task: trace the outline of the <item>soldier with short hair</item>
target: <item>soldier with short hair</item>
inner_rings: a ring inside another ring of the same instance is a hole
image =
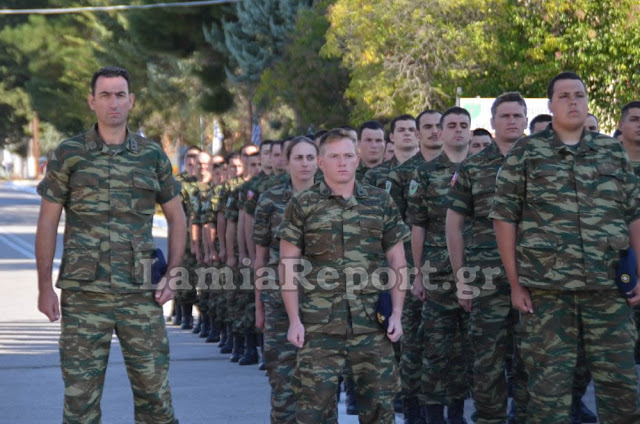
[[[164,277],[158,287],[148,280],[149,271],[145,265],[151,263],[155,249],[151,231],[156,202],[160,204],[169,225],[168,275],[180,265],[186,237],[186,221],[180,202],[180,183],[173,177],[171,163],[159,144],[131,132],[127,127],[127,117],[136,100],[129,87],[129,72],[119,67],[107,67],[95,72],[87,102],[97,117],[97,124],[86,133],[64,141],[53,152],[45,177],[37,187],[42,200],[36,236],[36,256],[38,276],[38,307],[52,322],[60,318],[60,309],[51,279],[58,224],[63,208],[66,216],[63,258],[57,283],[61,290],[61,334],[59,343],[62,374],[65,385],[63,421],[67,423],[101,422],[100,403],[113,332],[119,339],[134,397],[134,418],[137,423],[176,423],[169,384],[169,346],[161,305],[173,298],[174,292]]]
[[[405,262],[402,240],[408,233],[389,196],[385,191],[355,182],[355,171],[359,161],[354,140],[345,130],[330,131],[321,141],[319,163],[325,180],[292,197],[286,208],[280,231],[281,274],[282,296],[289,320],[288,340],[299,348],[294,379],[297,401],[296,419],[298,423],[322,423],[326,412],[334,408],[338,379],[348,357],[354,376],[360,421],[365,422],[394,423],[393,399],[398,389],[398,376],[391,342],[397,341],[402,334],[401,317],[404,292],[401,287],[404,281]],[[390,290],[392,309],[386,333],[378,324],[375,309],[381,290],[375,278],[381,255],[387,258],[391,272]],[[296,274],[291,267],[302,259],[311,267],[299,292]]]
[[[606,135],[585,131],[584,124],[587,113],[587,94],[585,84],[576,73],[564,72],[554,77],[548,85],[549,108],[553,115],[551,128],[521,139],[512,147],[498,174],[494,199],[489,217],[493,219],[499,251],[511,289],[511,304],[520,311],[520,351],[528,376],[529,403],[527,409],[527,423],[569,422],[571,413],[572,385],[580,341],[584,346],[587,364],[594,381],[599,419],[605,423],[640,423],[640,411],[637,393],[638,380],[633,354],[636,335],[630,306],[640,302],[640,285],[636,286],[626,300],[615,286],[616,268],[622,254],[629,246],[640,252],[640,189],[627,155],[618,141]]]

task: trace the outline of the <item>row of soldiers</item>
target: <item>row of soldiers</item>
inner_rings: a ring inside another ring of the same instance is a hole
[[[356,171],[356,180],[388,191],[404,223],[411,228],[411,237],[404,241],[407,265],[418,265],[402,314],[403,335],[396,352],[402,385],[401,408],[407,423],[445,423],[458,423],[463,422],[464,401],[471,392],[475,407],[473,418],[476,423],[537,422],[566,413],[531,401],[529,390],[533,380],[526,373],[531,356],[522,358],[517,347],[519,314],[526,312],[512,307],[511,291],[490,215],[499,171],[516,141],[522,137],[528,123],[526,103],[518,93],[509,92],[497,97],[491,109],[493,134],[480,128],[471,132],[469,112],[456,106],[445,111],[425,110],[415,118],[407,114],[392,119],[387,137],[383,126],[375,121],[364,122],[351,136],[357,142],[360,161]],[[188,247],[183,263],[188,267],[231,267],[233,282],[234,290],[215,291],[198,285],[197,272],[191,272],[193,288],[176,292],[174,322],[196,332],[208,342],[218,342],[222,353],[230,353],[232,361],[245,365],[259,363],[267,370],[272,388],[272,422],[295,422],[295,399],[290,380],[295,363],[296,349],[286,340],[287,316],[279,296],[268,290],[241,290],[245,277],[255,283],[254,271],[278,264],[278,229],[288,198],[323,178],[316,165],[317,147],[325,132],[311,136],[274,141],[265,140],[259,148],[249,145],[229,157],[211,156],[192,146],[186,153],[182,197],[189,224]],[[585,347],[580,343],[573,375],[573,389],[569,403],[571,422],[596,422],[596,417],[581,401],[591,379]],[[636,173],[640,174],[640,102],[631,102],[622,109],[619,126],[620,138]],[[553,114],[534,117],[529,126],[533,139],[558,137],[549,122],[571,112],[557,107]],[[589,144],[599,137],[597,119],[591,114],[584,119],[583,139]],[[345,368],[348,413],[358,413],[353,379]],[[610,405],[619,404],[605,388],[597,388]],[[551,82],[550,105],[556,82],[580,81],[571,76]],[[198,306],[200,320],[193,329],[192,306]],[[621,421],[605,412],[612,422],[634,422],[633,412]],[[514,396],[513,408],[507,412],[507,396]],[[326,421],[335,420],[335,411],[327,412]],[[261,359],[259,346],[264,345],[264,354]]]

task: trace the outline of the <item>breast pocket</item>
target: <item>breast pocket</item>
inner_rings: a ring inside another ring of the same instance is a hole
[[[605,206],[610,206],[612,201],[620,205],[623,201],[622,193],[624,189],[622,171],[619,164],[608,162],[601,162],[596,165],[598,173],[597,178],[597,185],[595,188],[597,192],[597,200],[603,201]]]
[[[334,259],[338,257],[339,246],[338,245],[339,241],[338,234],[339,230],[336,223],[335,225],[330,222],[323,222],[310,225],[305,232],[304,247],[304,252],[307,257],[312,260],[322,261]]]
[[[535,204],[557,204],[560,202],[559,193],[555,187],[558,177],[558,170],[551,166],[543,166],[534,168],[528,170],[527,175],[526,197],[529,202]]]
[[[87,172],[79,171],[74,173],[70,176],[69,185],[70,190],[69,197],[69,206],[71,210],[82,212],[96,211],[99,200],[99,179],[97,175]]]
[[[139,170],[132,173],[132,185],[131,208],[135,211],[144,214],[153,214],[155,211],[156,196],[160,189],[160,188],[156,173],[152,171],[143,171]]]

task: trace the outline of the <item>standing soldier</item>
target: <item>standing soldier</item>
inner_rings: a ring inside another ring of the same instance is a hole
[[[368,170],[372,169],[383,162],[383,158],[385,146],[385,136],[384,129],[380,123],[376,121],[367,121],[360,126],[358,130],[358,149],[361,159],[358,167],[356,171],[356,180],[362,182],[365,175]]]
[[[414,171],[413,178],[409,186],[409,196],[407,220],[412,226],[412,251],[414,262],[419,267],[412,289],[414,295],[424,302],[422,312],[422,323],[424,340],[422,385],[423,389],[423,403],[426,409],[427,422],[435,424],[444,422],[444,405],[448,406],[447,415],[449,424],[463,423],[464,401],[469,391],[467,369],[466,365],[469,361],[465,354],[467,345],[466,328],[468,314],[459,307],[455,287],[455,283],[447,251],[445,228],[448,190],[458,164],[467,156],[470,137],[470,116],[467,110],[453,106],[442,115],[439,123],[444,152],[431,161],[419,165]]]
[[[414,296],[409,296],[405,300],[402,319],[403,333],[400,363],[400,371],[402,386],[403,410],[406,424],[419,424],[423,422],[418,401],[421,385],[423,346],[421,327],[422,319],[421,317],[423,302]],[[389,192],[399,210],[402,219],[406,222],[406,214],[409,195],[408,191],[414,170],[421,164],[428,162],[436,158],[442,151],[439,124],[441,113],[437,111],[428,109],[420,113],[416,120],[417,132],[420,144],[420,150],[412,157],[394,168],[390,171],[384,184],[385,190]],[[410,239],[405,244],[405,256],[410,269],[414,266],[412,257]]]
[[[355,171],[358,159],[355,142],[345,130],[335,129],[321,140],[319,163],[325,178],[319,183],[293,197],[286,208],[280,231],[281,272],[282,296],[289,320],[288,340],[299,348],[294,378],[297,401],[296,419],[298,423],[322,423],[325,413],[333,408],[338,380],[348,357],[354,375],[360,422],[394,423],[392,400],[400,387],[391,342],[399,341],[402,331],[400,319],[405,292],[400,286],[405,283],[405,264],[402,240],[408,234],[388,194],[381,190],[355,182]],[[377,322],[375,306],[380,296],[379,259],[384,254],[392,271],[389,275],[392,309],[386,334]],[[297,275],[293,269],[301,260],[309,272],[305,273],[300,305],[298,298]],[[359,270],[359,278],[355,279],[352,270]]]
[[[527,125],[527,110],[525,101],[518,92],[508,92],[497,97],[491,108],[491,123],[495,133],[495,141],[478,153],[463,161],[458,167],[449,192],[449,207],[446,217],[446,235],[449,255],[458,290],[458,302],[465,311],[470,313],[469,328],[469,338],[473,360],[472,394],[475,403],[474,424],[503,424],[507,418],[507,386],[505,376],[505,359],[514,329],[515,318],[511,308],[509,284],[504,273],[494,234],[492,221],[488,217],[495,188],[496,176],[506,154],[517,139],[521,138]],[[517,393],[526,392],[526,377],[518,379]],[[524,410],[526,397],[518,396],[515,403]],[[471,222],[471,230],[464,236],[465,222],[469,218]],[[517,421],[524,421],[527,415],[519,415]],[[465,259],[465,249],[468,254]]]
[[[59,219],[64,208],[66,218],[63,257],[57,283],[61,290],[62,325],[59,344],[63,380],[65,384],[63,423],[101,423],[100,404],[112,337],[115,330],[120,343],[134,398],[134,421],[140,423],[176,423],[169,384],[169,345],[161,306],[174,296],[164,276],[158,289],[147,278],[143,261],[151,262],[155,248],[151,231],[156,202],[160,204],[169,226],[168,275],[179,266],[186,237],[185,217],[180,204],[180,184],[173,178],[171,163],[159,144],[132,133],[127,127],[127,118],[135,100],[129,86],[129,72],[119,67],[106,67],[93,74],[88,102],[97,119],[97,124],[86,133],[64,141],[55,150],[48,165],[46,175],[37,188],[42,200],[36,236],[36,256],[38,276],[38,309],[52,321],[60,318],[60,308],[51,278]]]
[[[605,423],[640,423],[637,389],[638,380],[633,355],[636,334],[629,305],[640,303],[640,285],[634,288],[628,300],[615,289],[616,268],[622,252],[630,246],[640,252],[640,190],[627,155],[618,141],[605,135],[585,131],[584,124],[587,113],[587,97],[585,85],[579,76],[570,72],[564,72],[551,79],[548,88],[549,108],[553,115],[551,128],[518,141],[509,152],[498,175],[491,212],[501,257],[511,288],[512,305],[520,311],[520,351],[529,379],[528,423],[568,422],[570,418],[573,377],[581,339],[586,353],[587,364],[593,377],[600,420]]]
[[[296,403],[291,384],[291,379],[295,365],[297,348],[287,341],[288,319],[279,290],[278,268],[280,245],[280,241],[277,230],[282,220],[285,207],[291,196],[308,188],[313,184],[317,163],[318,148],[311,140],[304,137],[297,137],[293,141],[286,155],[291,178],[289,183],[272,188],[261,195],[255,210],[255,221],[252,234],[256,244],[256,256],[255,267],[257,280],[255,296],[256,310],[256,326],[264,332],[264,356],[271,389],[271,423],[295,423]],[[266,281],[265,285],[257,283],[261,280]]]

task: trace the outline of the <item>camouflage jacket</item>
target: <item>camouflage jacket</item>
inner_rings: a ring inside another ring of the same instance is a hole
[[[229,211],[233,204],[237,205],[237,197],[236,192],[239,186],[244,183],[243,177],[236,177],[226,181],[222,190],[220,194],[220,203],[219,201],[220,208],[217,212],[223,212],[225,219],[230,219],[229,217],[235,216],[237,222],[237,209],[234,213]]]
[[[309,261],[310,271],[305,277],[309,284],[301,284],[301,318],[308,331],[342,334],[347,330],[349,313],[354,334],[360,334],[378,331],[374,312],[379,290],[371,281],[371,277],[380,265],[380,257],[407,236],[407,231],[388,193],[376,188],[356,182],[353,195],[347,199],[334,195],[323,181],[292,197],[285,209],[283,221],[278,231],[281,239],[289,242],[301,249],[303,260]],[[355,268],[361,268],[365,275],[360,278],[347,277]],[[323,273],[332,269],[335,277],[323,278]]]
[[[151,258],[155,247],[151,232],[156,203],[164,204],[181,193],[181,184],[173,177],[171,163],[159,144],[128,131],[126,140],[119,146],[110,146],[104,143],[97,131],[96,126],[86,133],[64,141],[56,148],[48,164],[46,175],[36,189],[44,199],[63,205],[66,218],[63,256],[57,283],[58,288],[109,293],[138,291],[144,282],[145,273],[141,260]]]
[[[421,164],[414,169],[413,175],[409,188],[409,194],[407,214],[407,223],[414,226],[420,226],[426,229],[424,244],[423,260],[429,260],[430,266],[437,269],[434,274],[434,280],[449,280],[453,277],[447,249],[445,230],[445,222],[448,203],[448,192],[455,171],[458,164],[450,161],[445,152],[432,160]]]
[[[212,208],[211,204],[212,194],[215,187],[212,181],[211,183],[197,183],[198,190],[192,202],[192,207],[193,211],[190,220],[193,224],[202,225],[206,223],[205,219],[211,213],[209,212]]]
[[[356,169],[356,181],[361,182],[363,182],[363,180],[367,172],[374,168],[369,168],[362,159],[361,159]]]
[[[421,164],[425,163],[425,160],[421,152],[419,152],[405,162],[394,167],[390,171],[384,184],[384,188],[391,196],[398,208],[402,217],[406,222],[406,217],[409,194],[409,186],[412,179],[414,170]]]
[[[251,236],[257,245],[269,248],[269,255],[268,266],[273,268],[276,276],[276,282],[278,279],[278,264],[280,256],[280,239],[277,231],[282,221],[285,207],[293,193],[290,181],[289,183],[277,186],[268,190],[261,195],[255,210],[253,231]],[[270,301],[275,302],[280,300],[279,293],[274,293],[270,290],[263,290],[261,294],[263,301]]]
[[[252,178],[251,182],[247,188],[246,199],[243,206],[244,211],[251,216],[254,216],[255,211],[260,194],[272,187],[272,178],[261,171],[256,177]]]
[[[619,141],[598,133],[583,132],[576,150],[564,144],[551,128],[531,136],[522,138],[513,146],[498,174],[496,192],[489,217],[515,224],[517,229],[516,251],[519,280],[522,286],[558,290],[613,289],[617,262],[621,251],[629,246],[628,224],[640,217],[638,183],[630,162]]]
[[[386,188],[386,184],[387,177],[391,169],[399,165],[398,159],[394,156],[393,158],[389,160],[384,162],[377,166],[368,170],[362,180],[362,182],[373,186],[382,189]]]
[[[465,240],[465,247],[468,252],[466,266],[494,267],[500,274],[493,275],[500,283],[508,285],[498,250],[492,220],[488,218],[495,191],[496,177],[504,158],[497,145],[493,143],[480,152],[464,160],[458,167],[448,193],[449,208],[465,216],[470,218],[470,229]],[[482,283],[482,278],[478,278],[478,283]]]

